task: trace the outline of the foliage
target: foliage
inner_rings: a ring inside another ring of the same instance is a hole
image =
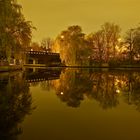
[[[88,43],[85,38],[85,34],[82,33],[82,30],[80,26],[76,25],[74,26],[72,26],[68,27],[68,29],[61,32],[61,33],[57,38],[54,45],[58,44],[57,45],[59,46],[59,50],[62,61],[63,63],[64,61],[66,65],[82,65],[82,63],[86,64],[88,59],[88,57],[90,53],[91,52],[89,46],[88,48]]]
[[[139,60],[140,56],[140,27],[138,26],[139,27],[128,30],[128,32],[126,34],[125,40],[128,45],[127,44],[128,54],[129,60],[131,64],[133,63],[134,59],[137,60]]]
[[[118,43],[118,39],[120,36],[120,28],[119,26],[112,23],[108,23],[108,22],[102,25],[100,30],[96,32],[89,35],[88,36],[88,40],[89,40],[92,47],[93,52],[92,54],[92,58],[94,62],[98,62],[101,66],[103,62],[104,63],[108,63],[112,57],[116,57],[116,48],[115,48]]]
[[[15,51],[18,55],[20,51],[25,49],[24,48],[28,46],[31,40],[32,34],[32,29],[35,27],[33,27],[31,22],[30,21],[26,21],[21,11],[21,5],[20,5],[15,1],[17,0],[1,0],[0,3],[0,12],[1,10],[0,17],[0,57],[3,57],[8,59],[9,61],[11,57],[11,56],[15,54]],[[21,55],[17,57],[21,57]]]
[[[120,31],[121,31],[119,26],[113,23],[106,23],[102,25],[100,30],[94,33],[88,34],[90,35],[85,35],[82,31],[81,27],[77,25],[72,26],[68,27],[68,29],[61,32],[56,39],[54,46],[58,48],[61,56],[62,62],[65,62],[66,65],[72,65],[76,66],[87,65],[92,65],[92,61],[94,63],[100,63],[101,66],[103,62],[104,63],[108,63],[112,57],[116,57],[116,46],[117,46],[119,42],[118,40],[120,37]]]
[[[42,39],[41,43],[41,47],[45,49],[47,52],[51,52],[52,50],[53,40],[49,37],[47,38]]]

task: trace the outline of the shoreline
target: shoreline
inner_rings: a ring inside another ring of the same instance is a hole
[[[15,66],[14,64],[14,66],[12,65],[8,66],[0,66],[0,70],[1,74],[3,72],[9,72],[13,71],[22,70],[24,68],[22,66],[18,65]]]
[[[40,66],[42,67],[38,66],[25,66],[15,65],[12,65],[8,66],[0,66],[0,73],[4,72],[8,72],[20,70],[23,70],[23,68],[70,68],[79,69],[77,68],[82,69],[103,69],[116,70],[127,69],[131,70],[138,69],[140,70],[140,65],[132,65],[134,66],[130,65],[125,65],[112,67],[110,66]]]

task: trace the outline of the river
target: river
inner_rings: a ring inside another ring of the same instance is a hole
[[[119,70],[97,69],[67,69],[50,68],[46,69],[27,69],[24,71],[9,73],[0,73],[0,139],[5,140],[125,140],[140,140],[140,70],[131,70],[127,69]]]

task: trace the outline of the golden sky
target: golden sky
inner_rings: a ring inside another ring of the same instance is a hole
[[[124,33],[127,29],[132,28],[136,26],[140,23],[140,0],[31,0],[18,0],[18,2],[22,5],[23,9],[23,12],[27,20],[32,20],[33,24],[37,29],[38,30],[34,32],[33,40],[40,41],[43,39],[41,38],[50,37],[55,38],[60,32],[68,27],[68,26],[73,25],[79,25],[83,28],[83,32],[88,33],[90,33],[99,30],[100,26],[101,25],[105,22],[113,22],[120,25]]]

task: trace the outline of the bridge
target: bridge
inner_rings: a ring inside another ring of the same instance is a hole
[[[25,51],[26,58],[24,64],[25,66],[32,67],[38,67],[53,66],[60,66],[61,64],[60,54],[58,53],[52,53],[44,51]]]

